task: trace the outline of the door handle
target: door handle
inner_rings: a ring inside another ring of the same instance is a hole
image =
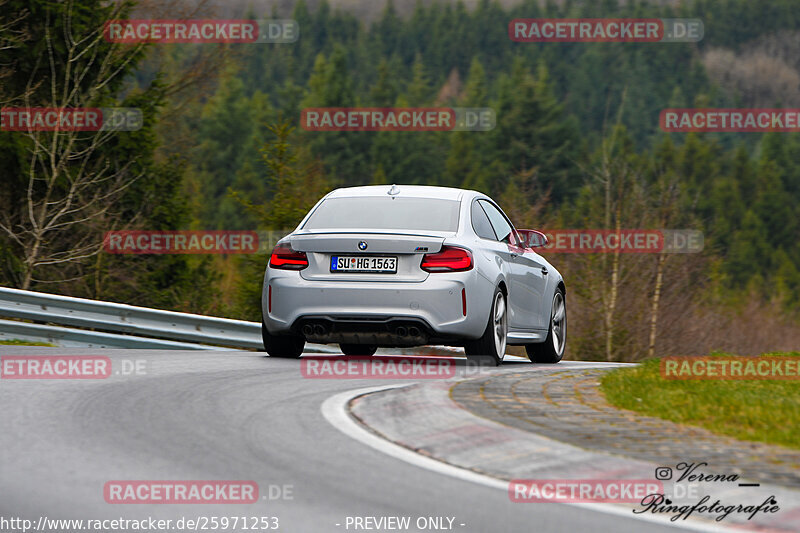
[[[543,266],[541,269],[542,274],[544,275],[548,275],[549,271],[548,271],[547,267]]]

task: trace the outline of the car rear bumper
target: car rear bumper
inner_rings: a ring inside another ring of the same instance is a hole
[[[293,332],[303,334],[309,341],[364,343],[391,346],[415,345],[478,338],[483,332],[487,323],[493,287],[474,271],[431,275],[423,282],[310,281],[303,279],[298,272],[268,269],[263,288],[262,309],[266,328],[273,334]],[[462,289],[465,293],[467,312],[465,317],[463,310]],[[417,328],[419,335],[412,334],[411,328]]]

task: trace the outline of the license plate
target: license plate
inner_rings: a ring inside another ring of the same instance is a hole
[[[397,269],[397,257],[352,256],[332,256],[330,268],[331,272],[350,272],[373,273],[396,273]]]

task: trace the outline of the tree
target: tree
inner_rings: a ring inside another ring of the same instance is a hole
[[[417,54],[411,69],[411,79],[406,89],[406,98],[409,105],[417,107],[426,105],[430,101],[432,89],[429,78],[427,74],[425,65],[421,54]]]
[[[102,239],[97,238],[98,233],[113,212],[113,207],[146,171],[139,157],[118,157],[133,145],[145,143],[152,127],[145,127],[142,132],[125,134],[110,131],[86,132],[64,130],[9,132],[1,133],[2,164],[10,186],[3,192],[0,226],[6,246],[19,260],[8,273],[15,284],[24,289],[30,288],[44,268],[54,272],[95,256],[102,250]],[[125,18],[132,5],[126,3],[107,5],[94,0],[79,6],[70,3],[55,4],[43,0],[26,3],[15,1],[8,6],[11,21],[17,21],[19,33],[44,35],[38,46],[17,47],[6,51],[13,72],[6,76],[7,104],[22,107],[77,108],[109,106],[122,86],[123,80],[143,57],[143,46],[123,46],[103,40],[103,23],[108,19]],[[144,118],[151,121],[164,95],[162,84],[157,80],[150,86],[149,99],[152,103],[144,107]]]
[[[488,132],[455,131],[449,134],[450,145],[445,165],[445,170],[443,183],[449,186],[480,190],[489,193],[492,174],[497,168],[492,166],[491,153],[478,148],[481,144],[485,144],[492,134]],[[488,103],[488,94],[489,90],[484,68],[478,58],[473,58],[463,92],[463,98],[459,105],[466,107],[486,107]]]
[[[231,190],[231,194],[257,219],[260,228],[272,230],[291,231],[309,210],[329,189],[319,161],[313,158],[307,149],[295,149],[290,139],[294,129],[286,120],[266,126],[271,136],[261,150],[265,168],[264,178],[274,192],[272,198],[264,204],[254,202],[246,193]],[[237,286],[236,313],[242,318],[251,320],[260,315],[261,281],[263,277],[264,262],[261,256],[250,256],[242,259],[240,263],[240,276]]]
[[[378,107],[390,107],[395,101],[397,97],[397,85],[392,70],[389,65],[388,61],[383,58],[378,66],[378,78],[377,82],[370,92],[371,100],[371,104]]]
[[[255,125],[254,117],[262,115],[263,109],[253,109],[253,101],[246,97],[243,82],[235,75],[236,67],[232,65],[223,73],[218,87],[212,97],[202,108],[196,136],[197,144],[192,150],[192,174],[190,179],[197,183],[203,202],[198,207],[198,219],[204,229],[231,229],[244,226],[245,222],[234,206],[225,202],[227,190],[233,183],[247,156],[247,152],[248,142],[252,137]],[[255,104],[264,105],[263,99],[259,99]]]
[[[372,173],[367,158],[371,137],[363,132],[312,131],[303,133],[303,138],[309,143],[314,157],[321,159],[325,166],[326,173],[333,177],[334,182],[360,184],[370,183]],[[308,83],[308,93],[301,104],[303,108],[316,107],[352,107],[356,105],[353,82],[349,74],[345,48],[337,44],[329,59],[320,53],[316,59],[313,71]]]
[[[532,190],[541,191],[552,191],[551,197],[557,204],[576,191],[578,178],[576,166],[579,150],[576,123],[565,115],[562,107],[553,96],[546,66],[540,64],[535,78],[529,73],[523,63],[517,59],[513,66],[511,75],[500,80],[500,94],[496,105],[497,125],[492,134],[493,159],[503,162],[505,173],[495,178],[501,180],[497,185],[502,191],[506,176],[536,168],[536,175],[540,180]]]
[[[167,96],[188,87],[197,73],[176,71],[168,82],[156,71],[142,84],[130,82],[149,49],[146,45],[123,45],[103,40],[102,31],[106,20],[129,18],[133,4],[129,2],[110,3],[94,0],[79,3],[38,0],[9,0],[0,11],[1,42],[26,43],[2,50],[3,106],[71,108],[92,107],[131,107],[140,109],[144,121],[138,131],[116,132],[36,131],[0,133],[0,246],[2,283],[26,289],[56,287],[63,293],[196,311],[208,310],[214,290],[194,291],[195,284],[203,285],[212,278],[206,268],[184,256],[118,256],[101,254],[104,232],[116,229],[179,229],[188,219],[188,207],[182,192],[183,164],[173,156],[157,160],[157,119]],[[34,35],[43,37],[34,43],[25,40]]]

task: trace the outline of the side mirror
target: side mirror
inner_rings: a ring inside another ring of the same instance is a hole
[[[525,229],[517,230],[522,239],[525,246],[529,248],[545,247],[549,242],[545,234],[537,230]]]

